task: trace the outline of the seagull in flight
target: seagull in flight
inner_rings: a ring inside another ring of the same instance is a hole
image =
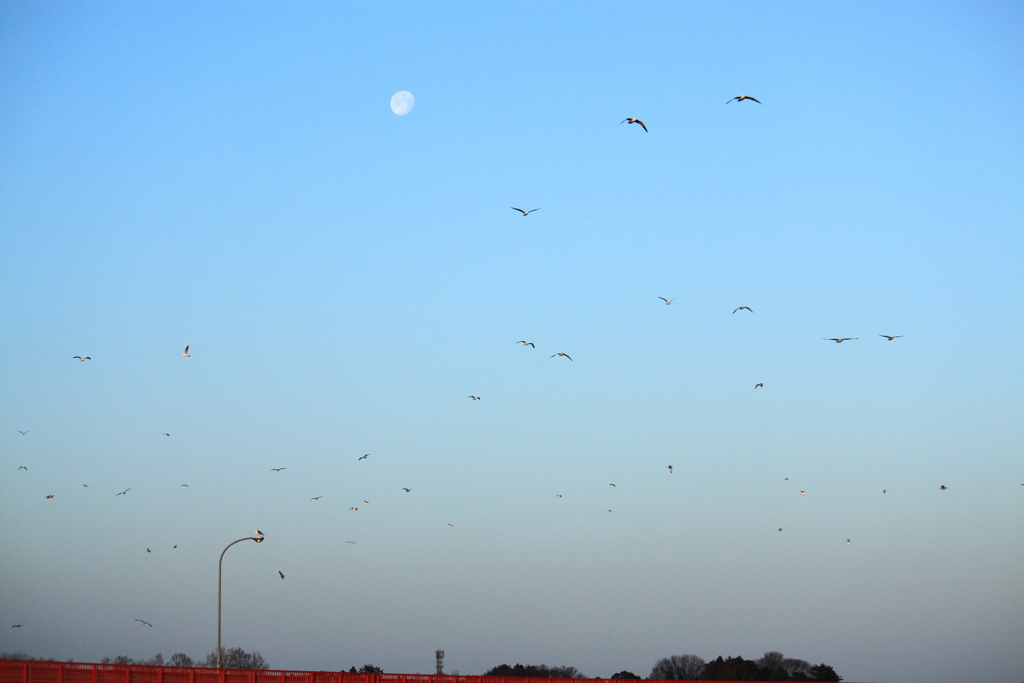
[[[27,435],[28,431],[20,431],[19,429],[18,433],[24,436]]]
[[[674,467],[671,465],[667,466],[667,468],[668,470],[669,468],[670,474],[674,473]]]
[[[370,503],[370,501],[364,499],[364,501],[363,501],[365,505],[369,505]]]
[[[665,297],[661,297],[659,296],[658,298],[664,301],[666,305],[670,305],[677,297],[675,297],[672,299],[666,299]]]
[[[357,459],[357,461],[366,459],[371,454],[367,453]]]
[[[755,388],[763,387],[763,383],[757,383],[754,388],[757,389]]]
[[[403,491],[407,492],[411,492],[411,489],[409,488],[404,488],[403,486]]]
[[[608,484],[613,487],[616,487],[616,484],[612,483]]]
[[[944,485],[939,486],[940,490],[947,490],[948,487]],[[52,497],[53,496],[49,497],[52,498]]]
[[[747,310],[751,312],[752,314],[752,309],[747,306],[738,306],[732,313],[734,314],[740,310]]]
[[[564,497],[560,494],[555,494],[555,497],[561,498]]]
[[[189,485],[187,484],[182,484],[179,486],[184,487],[189,487]]]
[[[163,434],[165,437],[169,437],[171,435],[168,433],[163,433]]]
[[[359,511],[359,508],[357,507],[349,507],[350,511]]]
[[[467,397],[475,401],[481,400],[480,397],[472,395],[471,395]]]
[[[528,342],[524,340],[522,340],[515,343],[519,344],[523,344],[525,348],[525,346],[529,346],[535,348],[535,344],[531,342]]]
[[[77,359],[81,362],[83,362],[86,360],[91,360],[91,357],[87,357],[75,356],[72,358]]]
[[[345,541],[346,544],[357,544],[356,542],[350,541]]]
[[[638,118],[634,118],[630,117],[631,118],[627,118],[620,122],[620,126],[623,123],[635,124],[639,124],[645,131],[645,132],[649,132],[646,127],[643,121],[639,120]]]
[[[731,103],[729,102],[736,101],[741,102],[745,100],[750,100],[755,102],[760,103],[760,101],[753,97],[744,95],[742,95],[733,98],[726,102],[726,104]]]
[[[55,496],[53,494],[45,496],[47,497],[45,498],[50,501],[54,500]]]
[[[850,545],[851,543],[850,539],[847,539],[846,542],[847,545]]]
[[[280,571],[278,573],[281,579],[283,580],[285,577],[284,573]]]
[[[889,341],[893,341],[894,339],[902,337],[906,335],[897,335],[893,336],[881,334],[880,336],[885,338]]]
[[[139,619],[135,619],[135,621],[139,622],[147,626],[151,627],[154,626],[150,623],[146,621]]]
[[[883,494],[884,494],[888,491],[885,489],[883,489]]]
[[[116,494],[115,497],[117,496],[124,495],[130,490],[131,490],[131,486],[123,491]]]
[[[17,469],[22,470],[26,470],[27,472],[27,467],[25,466],[21,466]]]
[[[149,548],[145,549],[147,550],[147,553],[151,553],[151,549]]]
[[[551,358],[553,358],[557,356],[562,356],[567,358],[571,361],[573,360],[569,355],[561,352],[552,355]]]
[[[324,496],[318,496],[310,499],[311,501],[315,501],[320,499]]]
[[[88,485],[87,484],[83,484],[83,488],[84,487],[88,488]]]
[[[453,528],[453,526],[450,522],[448,525],[449,528]]]
[[[523,210],[516,207],[510,207],[513,209],[520,212],[524,217],[535,211],[539,210],[543,207],[539,207],[535,209],[527,210]]]
[[[778,531],[781,532],[784,530],[782,528],[778,528]]]
[[[859,338],[822,338],[824,339],[822,340],[833,341],[837,343],[841,343],[844,341],[851,340],[855,340]]]
[[[16,624],[12,625],[12,628],[20,628],[23,626],[20,624]]]
[[[288,468],[285,467],[280,467],[282,468],[271,468],[270,472],[271,471],[273,471],[278,472]]]
[[[187,345],[184,350],[184,352],[180,355],[183,357],[190,357],[189,350],[189,346]]]

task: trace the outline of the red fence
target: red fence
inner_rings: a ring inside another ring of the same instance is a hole
[[[0,660],[0,683],[559,683],[568,683],[567,679],[406,674],[364,674],[341,672],[326,672],[232,669],[193,667],[156,666],[40,661]],[[621,679],[571,679],[573,683],[624,683]],[[735,681],[722,681],[721,683],[740,683]],[[688,683],[674,681],[662,683]]]
[[[206,668],[34,661],[0,660],[0,683],[552,683],[557,679],[535,678],[405,674],[363,674],[340,672],[318,672]],[[623,683],[607,679],[574,679],[573,683]]]

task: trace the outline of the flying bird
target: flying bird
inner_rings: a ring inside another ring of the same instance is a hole
[[[174,544],[173,549],[175,549],[179,546],[175,545]]]
[[[745,100],[750,100],[759,103],[761,102],[754,97],[743,95],[732,98],[725,104],[727,104],[733,101],[737,101],[741,102]]]
[[[406,492],[411,492],[411,489],[409,488],[404,488],[403,486],[403,490]]]
[[[271,471],[273,471],[278,472],[288,468],[285,467],[280,467],[282,468],[271,468],[270,472]]]
[[[190,357],[189,350],[189,346],[187,345],[184,350],[184,352],[180,355],[183,357]]]
[[[800,495],[806,495],[806,492],[802,490],[801,492],[800,490]]]
[[[752,309],[747,306],[738,306],[732,313],[734,314],[740,310],[747,310],[751,312],[752,314]]]
[[[606,511],[610,513],[613,511],[610,509],[609,509]]]
[[[897,335],[893,336],[881,334],[880,336],[885,338],[889,341],[891,341],[897,338],[900,338],[906,335]]]
[[[350,511],[359,511],[359,508],[357,507],[349,507]]]
[[[645,132],[649,132],[646,127],[643,121],[642,121],[637,118],[627,118],[620,122],[620,126],[623,123],[636,124],[640,125],[645,131]]]
[[[75,356],[72,358],[80,360],[80,362],[84,362],[85,360],[89,360],[92,358],[90,357],[84,357],[84,358],[80,356]]]
[[[940,490],[947,490],[947,486],[943,485],[939,486]]]
[[[535,208],[537,209],[532,209],[527,211],[520,209],[516,207],[510,207],[513,209],[520,212],[524,217],[535,211],[540,210],[541,207]]]
[[[528,342],[524,340],[522,340],[515,343],[519,344],[523,344],[525,348],[525,346],[529,346],[535,348],[535,344],[531,342]]]
[[[453,525],[449,523],[448,526],[449,528],[453,528]]]
[[[151,553],[151,549],[149,548],[145,549],[147,550],[147,553]]]
[[[357,461],[366,459],[371,454],[367,453],[357,459]]]
[[[552,355],[551,358],[553,358],[557,356],[562,356],[568,358],[571,362],[573,359],[567,354],[561,352]]]
[[[859,338],[823,338],[823,340],[833,341],[837,343],[841,343],[844,341],[851,340],[855,340]]]
[[[318,496],[310,499],[312,501],[318,500],[322,498],[324,496]]]
[[[18,433],[24,436],[25,435],[27,435],[28,431],[20,431],[19,429]]]
[[[189,487],[189,485],[187,484],[182,484],[179,486],[184,487]]]
[[[278,573],[281,579],[283,580],[285,577],[284,573],[280,571]]]
[[[778,528],[778,531],[781,532],[784,530],[782,528]]]
[[[27,467],[25,466],[21,466],[17,469],[22,470],[26,470],[27,472]]]
[[[55,496],[52,494],[46,496],[46,499],[51,501],[54,500]]]
[[[883,489],[883,494],[884,494],[888,491],[885,489]]]
[[[150,623],[146,621],[139,619],[135,619],[135,621],[139,622],[147,626],[151,627],[154,626]]]
[[[475,401],[480,400],[480,397],[472,395],[470,395],[469,398]]]
[[[20,628],[23,626],[20,624],[16,624],[12,625],[12,628]]]
[[[754,388],[757,389],[755,388],[763,387],[763,383],[757,383]]]
[[[615,487],[617,486],[613,483],[608,484],[613,487]]]
[[[370,501],[364,499],[364,501],[363,501],[365,505],[369,505],[370,503]]]
[[[163,433],[164,436],[168,437],[171,435],[168,433]]]
[[[850,545],[851,543],[850,539],[847,539],[846,542],[847,545]]]
[[[665,297],[661,297],[659,296],[658,298],[664,301],[666,305],[670,305],[677,297],[672,298],[674,299],[666,299]]]
[[[84,487],[88,488],[88,485],[87,484],[83,484],[83,488]]]
[[[131,490],[131,486],[123,491],[116,494],[115,497],[117,496],[124,495],[130,490]]]
[[[671,465],[667,466],[667,468],[668,470],[669,468],[670,474],[673,473],[674,473],[674,467]]]
[[[357,544],[356,542],[350,541],[345,541],[346,544]]]

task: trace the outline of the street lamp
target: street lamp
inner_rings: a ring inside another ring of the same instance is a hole
[[[260,544],[264,539],[263,533],[257,528],[254,536],[239,539],[229,544],[221,553],[218,568],[218,614],[216,660],[216,667],[221,669],[221,592],[222,570],[223,557],[227,550],[232,546],[238,543],[248,540],[252,540]]]

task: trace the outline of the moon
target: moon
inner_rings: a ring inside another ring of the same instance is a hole
[[[393,95],[390,101],[390,106],[393,112],[397,115],[404,115],[409,113],[412,109],[415,102],[414,97],[409,91],[399,91]]]

